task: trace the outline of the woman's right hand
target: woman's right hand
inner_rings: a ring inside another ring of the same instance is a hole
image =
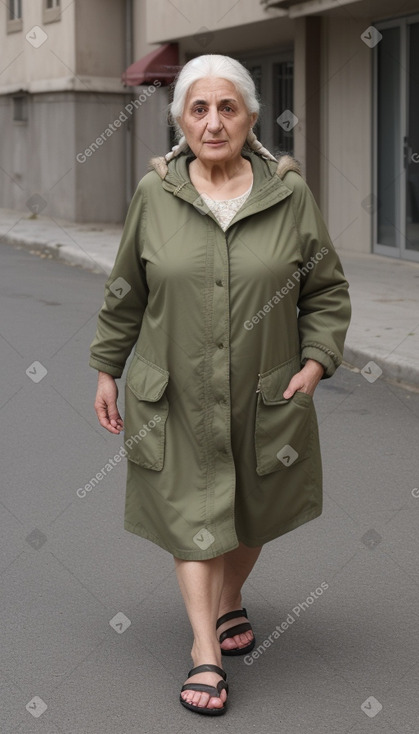
[[[123,421],[119,413],[117,405],[118,389],[115,380],[113,376],[103,372],[99,372],[98,377],[98,385],[94,407],[100,424],[110,432],[114,434],[119,434],[123,428]]]

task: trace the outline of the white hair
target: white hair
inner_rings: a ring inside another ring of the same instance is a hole
[[[187,95],[190,88],[195,82],[201,79],[210,77],[217,78],[222,78],[232,83],[243,98],[248,114],[259,114],[260,107],[254,82],[248,70],[239,62],[231,57],[215,54],[208,54],[195,57],[187,63],[179,73],[175,83],[173,100],[169,107],[169,113],[170,119],[176,130],[179,141],[165,157],[167,162],[188,149],[188,145],[180,127],[179,122],[184,110]],[[251,149],[272,160],[277,160],[257,139],[251,129],[245,141]]]

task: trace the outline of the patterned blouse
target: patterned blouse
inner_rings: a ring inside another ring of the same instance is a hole
[[[225,231],[232,219],[243,205],[250,194],[253,183],[245,193],[237,197],[225,200],[213,200],[207,195],[203,193],[200,195],[202,199],[218,220],[222,229]]]

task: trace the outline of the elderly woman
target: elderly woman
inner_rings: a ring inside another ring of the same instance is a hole
[[[194,665],[180,694],[181,704],[197,713],[215,715],[225,713],[228,689],[220,655],[248,654],[256,643],[240,592],[265,543],[319,516],[322,510],[321,462],[313,394],[320,379],[331,376],[340,363],[350,312],[347,283],[319,210],[293,159],[286,155],[277,160],[259,143],[252,130],[259,108],[252,79],[241,63],[223,55],[203,55],[188,62],[179,73],[170,112],[181,139],[168,155],[152,160],[153,169],[141,180],[131,202],[115,264],[107,282],[105,298],[91,350],[90,365],[99,371],[95,408],[101,425],[115,435],[125,430],[124,442],[128,460],[124,528],[153,542],[173,554],[177,576],[193,632],[192,658]],[[116,378],[120,377],[133,346],[135,350],[126,376],[124,425],[118,410]]]

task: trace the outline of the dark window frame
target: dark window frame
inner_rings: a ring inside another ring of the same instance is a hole
[[[22,0],[8,0],[6,7],[7,17],[7,21],[6,28],[8,34],[20,31],[23,29],[22,4]]]
[[[61,0],[43,0],[43,14],[42,16],[44,24],[60,21],[61,19]]]

